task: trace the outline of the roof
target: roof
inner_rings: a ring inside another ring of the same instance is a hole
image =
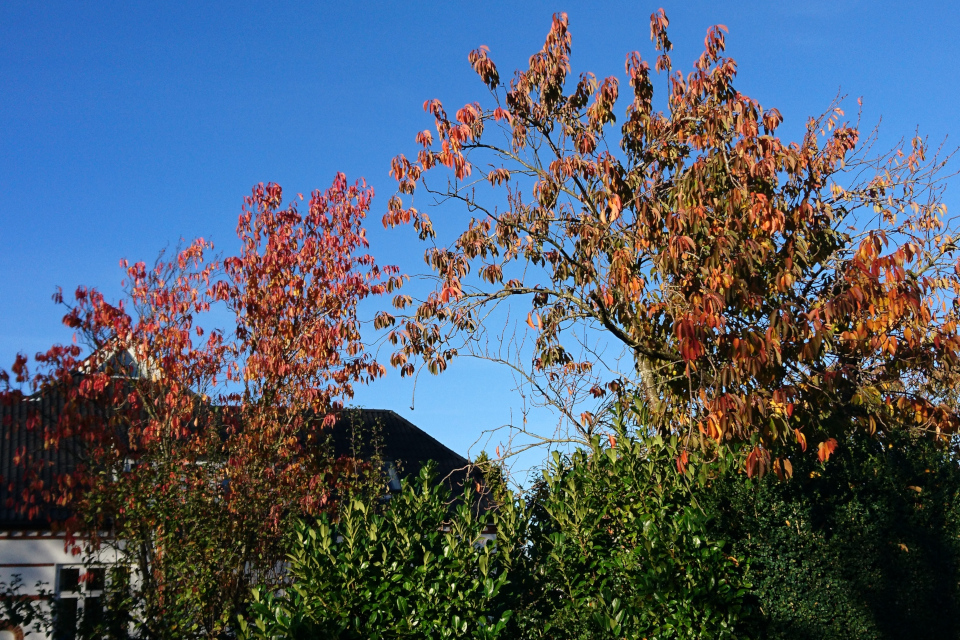
[[[26,487],[28,469],[18,460],[23,452],[29,452],[42,467],[38,476],[45,486],[51,486],[57,476],[73,469],[76,459],[76,448],[68,444],[55,448],[44,448],[44,437],[42,425],[55,419],[62,409],[63,401],[60,394],[50,393],[27,397],[18,402],[6,403],[0,402],[0,530],[7,530],[48,528],[51,520],[62,520],[69,516],[69,510],[62,508],[42,508],[43,513],[30,517],[17,508]],[[38,416],[39,420],[31,424],[30,416]]]
[[[18,460],[20,452],[28,451],[44,464],[39,476],[46,486],[51,486],[59,475],[69,473],[75,466],[80,448],[68,442],[51,449],[44,449],[43,426],[51,424],[57,419],[63,406],[62,396],[54,391],[23,398],[19,402],[0,403],[0,531],[50,529],[51,522],[62,521],[69,516],[69,509],[45,506],[31,517],[17,508],[26,487],[26,470]],[[376,453],[385,463],[391,463],[399,478],[416,476],[429,460],[435,461],[438,479],[446,482],[454,494],[459,494],[466,480],[474,474],[467,460],[395,412],[381,409],[346,409],[330,431],[334,455],[372,459]],[[39,416],[38,420],[30,420],[29,415]]]
[[[377,452],[385,462],[394,463],[400,477],[416,476],[428,460],[436,462],[438,479],[452,479],[469,466],[470,462],[392,410],[372,409],[347,409],[331,431],[335,455],[371,459]]]

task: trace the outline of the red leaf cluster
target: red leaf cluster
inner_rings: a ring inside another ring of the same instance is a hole
[[[352,185],[339,173],[328,190],[313,192],[305,212],[294,202],[284,204],[279,184],[259,184],[246,199],[237,227],[240,249],[236,255],[215,256],[210,243],[200,238],[151,264],[124,262],[126,294],[113,304],[97,290],[78,287],[63,319],[89,349],[85,358],[79,345],[55,346],[36,357],[36,372],[29,372],[26,358],[18,354],[10,373],[0,373],[0,403],[18,403],[27,395],[25,421],[10,427],[43,432],[35,450],[18,451],[24,488],[17,507],[31,516],[52,505],[67,506],[74,515],[64,523],[70,536],[81,535],[94,542],[104,530],[148,549],[149,569],[162,584],[164,559],[194,531],[215,523],[218,534],[204,543],[245,552],[236,562],[271,570],[282,555],[277,544],[289,518],[328,510],[338,489],[361,480],[366,467],[356,460],[335,460],[323,444],[323,428],[331,425],[356,386],[382,377],[386,369],[365,350],[357,307],[362,300],[395,290],[404,280],[395,267],[379,267],[368,253],[363,223],[374,193],[362,181]],[[53,452],[77,456],[70,472],[52,479],[48,470]],[[245,572],[223,560],[224,580],[242,580]],[[175,564],[167,578],[177,580]]]

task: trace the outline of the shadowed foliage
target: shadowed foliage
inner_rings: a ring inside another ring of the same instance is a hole
[[[732,541],[732,553],[749,560],[753,592],[762,613],[754,629],[757,637],[781,640],[960,638],[960,471],[955,454],[926,440],[895,433],[879,438],[860,436],[847,441],[825,465],[806,459],[796,465],[793,479],[782,483],[768,478],[758,481],[734,474],[722,475],[701,498],[715,518],[711,527],[713,534]]]

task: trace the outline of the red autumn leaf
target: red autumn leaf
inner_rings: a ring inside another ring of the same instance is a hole
[[[15,457],[24,477],[14,503],[19,512],[35,516],[54,507],[67,507],[74,515],[63,523],[69,546],[79,553],[78,539],[96,546],[106,530],[152,558],[141,571],[151,576],[158,593],[180,590],[186,577],[178,567],[199,562],[228,590],[245,587],[250,571],[269,573],[284,556],[281,541],[295,515],[317,515],[336,506],[330,495],[342,495],[369,471],[363,462],[335,458],[317,445],[324,429],[335,422],[356,386],[377,379],[386,371],[366,349],[357,308],[361,301],[397,289],[404,281],[396,268],[379,266],[367,252],[363,223],[374,193],[362,182],[351,184],[339,173],[328,190],[314,191],[301,212],[298,198],[285,204],[278,184],[259,184],[246,199],[237,227],[240,250],[221,259],[211,255],[212,245],[201,238],[159,258],[154,264],[124,262],[126,289],[122,300],[110,303],[98,289],[78,287],[63,319],[85,343],[101,346],[83,359],[78,345],[56,345],[36,356],[36,374],[28,380],[27,359],[19,355],[13,366],[14,377],[0,371],[0,404],[23,401],[22,385],[36,385],[36,411],[20,413],[23,426],[40,434],[36,450],[19,449]],[[240,556],[194,555],[190,531],[206,530],[215,521],[218,545],[249,550]],[[56,449],[72,453],[82,445],[83,462],[51,483],[42,475],[42,465]],[[231,333],[200,326],[204,320],[221,327],[223,313],[230,314]],[[256,532],[256,549],[233,536]]]
[[[755,474],[758,463],[758,459],[754,450],[748,456],[745,462],[745,468],[748,478],[752,478]]]

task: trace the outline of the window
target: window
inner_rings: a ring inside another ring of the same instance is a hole
[[[80,568],[76,567],[61,567],[59,573],[58,592],[73,592],[79,590],[79,586]]]
[[[87,624],[95,624],[103,614],[101,598],[106,585],[106,568],[101,566],[90,567],[59,565],[56,582],[56,597],[54,605],[54,640],[75,640],[81,618]]]
[[[86,589],[89,591],[104,591],[106,580],[106,569],[102,567],[96,567],[91,569],[87,572]]]

